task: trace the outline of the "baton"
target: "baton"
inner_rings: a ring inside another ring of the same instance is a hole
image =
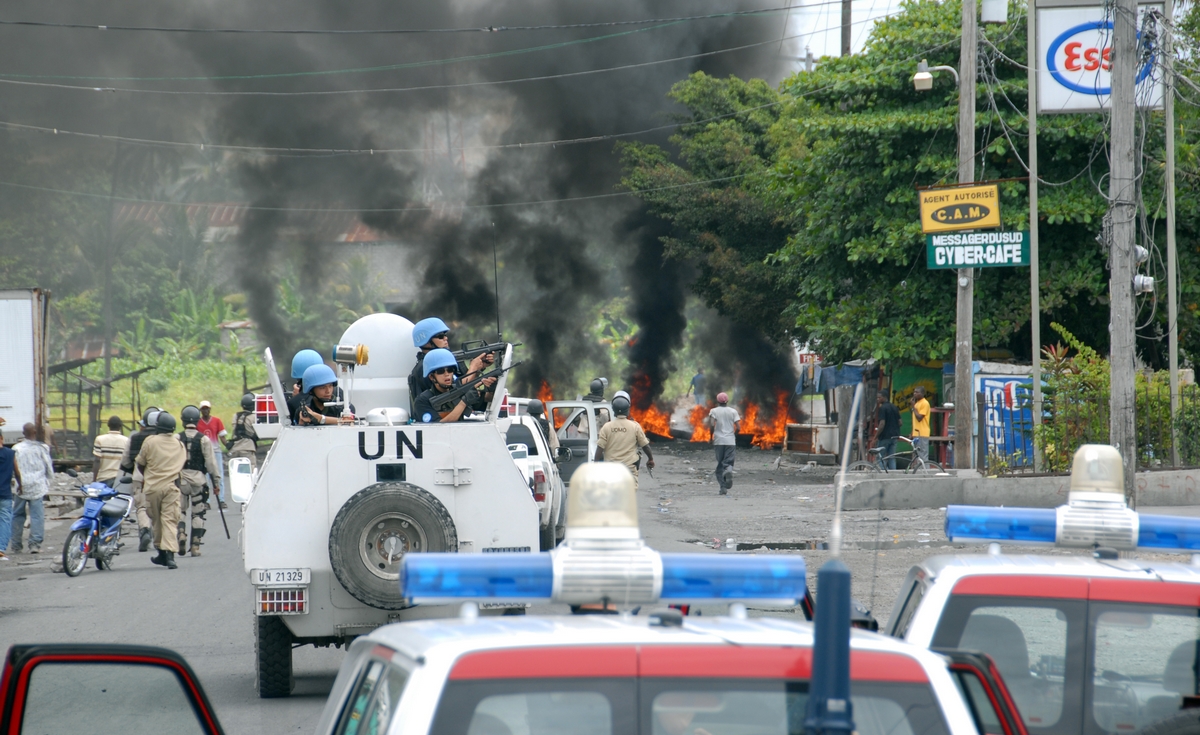
[[[221,519],[226,533],[227,539],[231,539],[231,537],[221,503],[221,499],[219,494],[214,492],[214,496],[215,495],[218,502],[218,508]]]

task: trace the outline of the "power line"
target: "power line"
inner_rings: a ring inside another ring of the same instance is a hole
[[[279,97],[343,95],[350,94],[395,93],[421,91],[482,87],[576,77],[648,67],[660,64],[684,61],[740,51],[778,43],[778,38],[739,46],[682,56],[605,68],[503,80],[489,80],[460,83],[381,88],[367,88],[343,90],[254,91],[208,90],[170,90],[72,85],[5,78],[0,78],[0,84],[79,91],[179,96],[256,96]],[[794,40],[830,30],[826,28],[786,37],[782,40]],[[868,18],[856,22],[851,25],[876,21],[897,14],[891,13],[873,18]]]
[[[785,12],[787,7],[776,7],[702,15],[665,18],[550,25],[516,26],[494,25],[470,27],[409,29],[386,28],[374,29],[263,29],[241,28],[195,28],[160,26],[131,26],[108,24],[65,23],[17,20],[0,20],[0,26],[10,26],[65,29],[200,34],[230,34],[247,35],[262,34],[285,35],[371,35],[484,33],[497,32],[563,30],[626,26],[670,22],[680,22]],[[812,5],[831,4],[827,2]]]

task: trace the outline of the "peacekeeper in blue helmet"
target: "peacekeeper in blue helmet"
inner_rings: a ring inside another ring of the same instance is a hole
[[[433,387],[433,382],[427,377],[423,367],[423,361],[430,351],[437,349],[449,350],[449,327],[438,317],[429,317],[416,323],[413,328],[412,335],[414,346],[418,348],[415,364],[409,379],[410,395],[414,400],[423,392]],[[467,368],[465,379],[473,378],[494,362],[495,356],[491,353],[485,353],[474,358]]]
[[[292,417],[293,424],[301,426],[336,425],[340,423],[349,423],[354,420],[353,405],[349,407],[351,413],[343,415],[341,406],[333,403],[337,384],[336,375],[332,368],[322,363],[310,367],[305,370],[303,377],[305,392],[296,412]]]
[[[292,360],[290,374],[291,378],[295,381],[292,388],[292,392],[287,398],[287,405],[288,415],[293,418],[291,423],[295,424],[295,418],[307,394],[304,388],[303,376],[306,370],[315,365],[323,364],[323,360],[320,354],[312,349],[302,349],[296,353]]]
[[[450,350],[438,348],[430,351],[424,356],[423,365],[424,376],[430,381],[431,387],[420,394],[415,401],[413,416],[417,423],[455,422],[470,416],[473,410],[481,410],[484,404],[484,394],[494,386],[495,378],[489,378],[477,384],[466,397],[445,411],[439,412],[434,409],[432,401],[436,395],[448,392],[460,384],[457,378],[458,362]]]

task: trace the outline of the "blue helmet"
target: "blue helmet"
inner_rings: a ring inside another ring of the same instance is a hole
[[[434,336],[443,332],[449,332],[449,327],[439,318],[431,317],[422,320],[416,323],[413,328],[412,335],[414,346],[419,348],[429,343]]]
[[[291,364],[291,379],[303,379],[306,370],[310,367],[324,363],[319,353],[312,349],[303,349],[296,353]]]
[[[440,348],[431,351],[425,355],[423,362],[423,376],[428,377],[431,372],[437,369],[447,367],[452,367],[457,368],[458,364],[457,360],[449,350]]]
[[[323,385],[332,384],[336,385],[337,379],[333,369],[322,363],[308,367],[305,371],[302,378],[305,391],[310,392],[315,388]]]

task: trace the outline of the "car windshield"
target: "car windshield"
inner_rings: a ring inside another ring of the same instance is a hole
[[[741,679],[528,679],[450,682],[441,701],[432,731],[434,735],[587,735],[803,735],[808,696],[806,682]],[[858,735],[946,735],[947,730],[928,684],[854,682],[852,695],[853,713]]]

